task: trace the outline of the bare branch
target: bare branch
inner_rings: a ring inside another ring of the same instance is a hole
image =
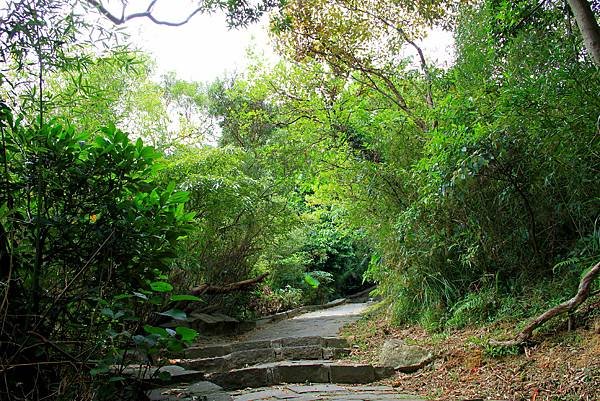
[[[262,281],[267,277],[268,273],[264,273],[254,278],[245,280],[220,286],[216,286],[205,284],[196,287],[191,290],[191,294],[195,295],[214,294],[220,294],[232,292],[237,291],[242,291],[250,288],[254,286]]]
[[[116,25],[121,25],[131,20],[138,18],[146,18],[159,25],[171,26],[175,27],[185,25],[197,14],[201,12],[206,11],[206,7],[202,6],[196,8],[183,20],[177,22],[161,20],[155,17],[152,13],[154,7],[159,0],[152,0],[144,12],[133,13],[128,15],[125,14],[125,3],[123,7],[121,16],[119,18],[113,14],[103,5],[101,0],[84,0],[88,3],[93,6],[104,16]]]

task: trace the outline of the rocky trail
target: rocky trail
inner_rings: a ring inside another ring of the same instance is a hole
[[[261,324],[256,328],[233,342],[207,345],[197,345],[186,350],[184,354],[171,359],[173,364],[147,372],[146,377],[156,380],[161,371],[169,371],[170,379],[148,393],[150,399],[154,401],[229,401],[284,400],[301,401],[324,400],[338,401],[345,400],[383,401],[394,400],[420,400],[416,397],[400,394],[390,386],[369,385],[393,374],[394,369],[366,364],[355,364],[342,358],[350,353],[350,345],[337,334],[343,326],[358,320],[367,307],[367,303],[340,303],[335,306]]]

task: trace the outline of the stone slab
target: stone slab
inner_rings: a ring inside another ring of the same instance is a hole
[[[219,385],[228,390],[232,390],[249,387],[262,387],[274,384],[272,368],[266,367],[250,367],[252,368],[237,369],[226,372],[212,374],[207,377],[209,380]]]
[[[375,377],[378,381],[379,380],[393,376],[395,372],[393,368],[380,366],[376,366],[374,367]]]
[[[238,351],[233,353],[229,355],[230,367],[232,369],[237,369],[245,367],[247,365],[254,365],[263,363],[272,362],[276,360],[275,350],[270,348],[260,348],[258,349],[254,349],[242,351]]]
[[[183,354],[186,358],[190,359],[203,358],[220,357],[229,354],[233,351],[231,345],[213,345],[215,346],[198,347],[190,347],[185,350]]]
[[[403,340],[397,339],[387,339],[383,345],[380,354],[380,358],[379,365],[393,368],[396,370],[403,372],[410,373],[420,369],[432,361],[434,357],[431,351],[423,347],[406,344]]]
[[[341,298],[334,300],[327,303],[323,305],[325,308],[329,308],[341,305],[347,302],[348,301],[344,298]]]
[[[284,392],[280,390],[276,389],[269,389],[267,390],[257,391],[239,395],[234,398],[235,401],[250,401],[270,399],[275,398],[279,395],[284,394]]]
[[[280,360],[318,360],[323,359],[323,349],[319,345],[315,346],[310,346],[288,347],[280,348],[275,350],[277,359]]]
[[[323,359],[330,360],[336,359],[340,359],[351,354],[351,349],[347,348],[323,348],[322,351]]]
[[[211,315],[217,319],[220,319],[221,321],[238,323],[239,321],[239,320],[227,315],[225,315],[221,313],[214,313]]]
[[[227,355],[226,357],[205,358],[195,359],[181,359],[177,364],[187,369],[192,369],[208,373],[224,371],[230,369],[230,359]]]
[[[375,381],[375,374],[373,366],[369,365],[348,365],[332,364],[329,366],[330,370],[330,381],[333,383],[369,383]]]
[[[332,384],[311,384],[305,385],[299,384],[297,385],[288,385],[284,387],[274,387],[257,389],[249,391],[245,390],[238,391],[231,393],[235,401],[278,401],[282,400],[297,401],[357,401],[361,400],[366,401],[426,401],[423,399],[415,396],[398,393],[388,386],[343,386]]]
[[[299,394],[308,393],[320,393],[324,392],[327,393],[332,392],[347,391],[347,389],[338,385],[334,384],[316,384],[314,385],[289,385],[285,387],[289,389],[294,392]]]
[[[325,383],[329,382],[329,367],[319,363],[309,364],[303,363],[305,364],[283,364],[275,367],[273,372],[274,376],[274,383],[302,383],[306,382],[317,383]]]
[[[291,347],[314,346],[321,346],[323,343],[323,338],[319,336],[307,336],[305,337],[288,337],[282,338],[272,341],[272,347]]]
[[[271,348],[271,340],[258,340],[256,341],[251,341],[235,343],[230,345],[232,352],[251,350],[258,349]]]
[[[188,391],[198,393],[211,393],[218,392],[223,390],[223,388],[214,383],[206,381],[201,381],[190,385],[186,387]]]

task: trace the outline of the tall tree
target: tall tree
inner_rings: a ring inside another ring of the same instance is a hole
[[[583,0],[567,0],[568,3],[574,15],[583,38],[587,50],[595,64],[600,67],[600,28],[597,21],[589,1]]]

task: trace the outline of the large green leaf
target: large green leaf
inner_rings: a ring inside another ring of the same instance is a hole
[[[154,334],[158,335],[162,337],[169,337],[169,334],[165,328],[157,327],[149,325],[145,325],[143,330],[150,334]]]
[[[177,320],[184,320],[188,317],[184,311],[177,309],[171,309],[164,312],[159,313],[159,315],[170,317]]]
[[[320,284],[320,283],[318,280],[308,273],[305,273],[304,277],[304,281],[313,288],[318,288]]]
[[[171,296],[170,300],[176,302],[181,301],[193,301],[202,302],[204,301],[200,298],[196,296],[190,295],[183,294],[179,295],[175,295]]]
[[[169,292],[173,290],[173,286],[170,284],[166,282],[156,281],[158,282],[154,282],[150,283],[150,286],[153,291],[160,292]]]
[[[180,336],[183,341],[187,342],[191,342],[196,339],[197,335],[198,337],[198,333],[196,330],[181,326],[176,328],[176,333]]]

